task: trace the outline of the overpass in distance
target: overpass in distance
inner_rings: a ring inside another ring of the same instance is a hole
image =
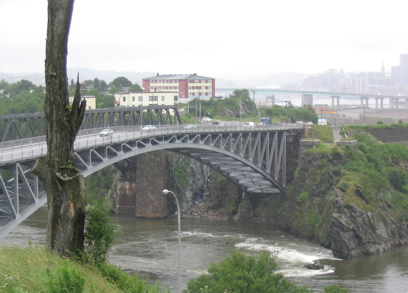
[[[99,131],[104,127],[90,128],[81,130],[75,142],[75,154],[76,166],[82,175],[86,177],[108,166],[130,158],[139,154],[161,150],[173,151],[188,156],[209,166],[229,179],[243,191],[250,193],[284,193],[286,185],[286,151],[287,145],[299,140],[303,132],[303,127],[294,125],[288,126],[277,126],[267,125],[252,127],[245,127],[239,124],[222,127],[216,125],[204,124],[187,128],[176,120],[176,124],[159,125],[156,130],[145,132],[141,130],[140,120],[133,120],[135,125],[129,125],[129,119],[122,119],[125,125],[112,127],[114,135],[106,137],[99,137]],[[22,139],[10,140],[0,143],[0,239],[6,235],[31,214],[46,203],[46,195],[37,177],[30,172],[37,158],[45,155],[47,150],[44,136],[35,136]],[[158,109],[161,114],[163,109]],[[117,113],[116,118],[121,116]]]
[[[340,98],[353,98],[360,99],[360,104],[364,107],[368,107],[368,103],[369,99],[375,99],[375,109],[383,109],[384,105],[383,100],[388,98],[390,101],[390,105],[392,109],[398,109],[399,101],[400,99],[405,100],[406,104],[408,104],[408,95],[392,95],[376,94],[362,93],[340,92],[329,92],[313,90],[296,90],[286,89],[264,88],[248,88],[249,92],[253,94],[263,94],[267,96],[272,105],[275,103],[273,95],[278,94],[294,94],[301,95],[302,99],[301,105],[309,105],[313,106],[313,96],[323,96],[330,97],[332,102],[331,105],[332,107],[336,107],[340,106]],[[221,89],[220,87],[219,91],[233,92],[237,88],[227,88]]]

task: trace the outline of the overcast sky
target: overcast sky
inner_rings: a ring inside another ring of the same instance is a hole
[[[80,67],[101,70],[156,72],[163,74],[182,74],[195,73],[216,78],[255,78],[278,72],[316,73],[331,69],[342,69],[346,72],[365,71],[379,71],[383,61],[386,71],[399,64],[399,54],[407,52],[408,40],[407,9],[404,0],[255,0],[248,1],[224,0],[195,1],[191,0],[147,0],[143,1],[127,0],[75,0],[69,40],[68,68]],[[47,0],[0,0],[0,72],[16,73],[27,72],[43,72],[44,68],[47,15]]]

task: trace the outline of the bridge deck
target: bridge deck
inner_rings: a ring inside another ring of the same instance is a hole
[[[105,137],[99,137],[99,130],[93,129],[85,130],[80,133],[75,142],[75,148],[76,166],[85,177],[107,166],[138,154],[159,150],[165,150],[174,151],[190,157],[210,166],[228,178],[244,191],[255,193],[271,193],[284,192],[286,169],[286,136],[291,135],[296,135],[304,129],[298,126],[275,126],[267,125],[252,127],[245,127],[240,124],[224,127],[208,124],[189,127],[181,125],[163,126],[151,131],[142,131],[139,126],[127,126],[115,127],[113,135]],[[0,239],[47,201],[39,180],[30,171],[37,158],[46,154],[47,148],[44,137],[26,139],[0,143]]]

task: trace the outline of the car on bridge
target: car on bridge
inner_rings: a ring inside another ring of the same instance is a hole
[[[183,128],[186,129],[192,129],[197,127],[197,125],[192,124],[188,124]]]
[[[155,130],[156,128],[156,126],[154,125],[145,125],[142,129],[143,132]]]
[[[99,133],[100,137],[113,135],[113,132],[115,132],[111,129],[105,129],[103,130]]]
[[[205,122],[212,122],[212,119],[208,117],[203,117],[202,121]]]

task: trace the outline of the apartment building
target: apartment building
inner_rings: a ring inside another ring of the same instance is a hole
[[[195,73],[194,74],[172,75],[160,75],[158,72],[157,75],[152,77],[144,78],[142,81],[142,86],[145,92],[156,92],[154,93],[168,92],[176,94],[181,101],[181,99],[196,98],[215,98],[215,79],[210,77],[200,76]]]

